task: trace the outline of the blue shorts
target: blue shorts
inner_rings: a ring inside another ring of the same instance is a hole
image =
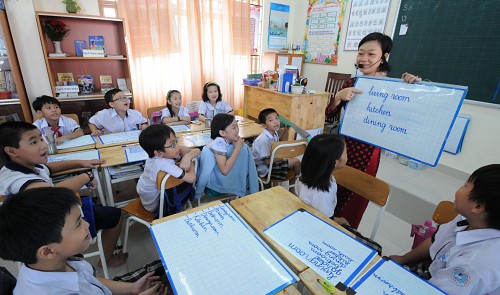
[[[96,228],[97,230],[102,229],[107,229],[114,228],[118,223],[120,219],[121,215],[121,209],[119,208],[107,206],[98,205],[94,205],[93,209],[94,211],[94,217]]]

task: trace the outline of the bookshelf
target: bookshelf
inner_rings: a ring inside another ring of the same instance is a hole
[[[296,65],[299,69],[301,77],[303,74],[304,54],[300,53],[287,53],[269,52],[265,52],[262,58],[262,64],[261,69],[262,71],[271,70],[277,70],[280,62],[285,62],[289,65]]]
[[[94,93],[59,98],[62,103],[63,112],[75,112],[80,117],[81,123],[85,124],[87,117],[106,106],[108,105],[104,102],[104,95],[101,91],[100,75],[111,75],[113,82],[113,87],[117,86],[116,78],[127,78],[128,87],[131,92],[130,73],[126,42],[124,19],[86,15],[45,12],[38,11],[36,15],[40,38],[53,96],[57,97],[55,89],[58,79],[58,73],[72,73],[76,82],[79,75],[89,75],[93,77]],[[49,20],[62,21],[71,32],[61,41],[62,51],[68,53],[68,57],[49,57],[50,53],[54,52],[54,47],[51,40],[43,33],[42,24]],[[76,56],[74,40],[85,40],[89,49],[89,36],[104,36],[105,54],[123,55],[123,57],[86,57]]]

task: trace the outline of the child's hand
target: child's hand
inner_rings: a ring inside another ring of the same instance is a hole
[[[91,135],[96,136],[102,135],[105,133],[101,130],[97,129],[98,130],[92,131]]]
[[[93,190],[97,188],[97,180],[95,177],[93,180],[86,185],[88,189],[89,188],[91,190]]]
[[[192,158],[191,160],[190,157],[183,157],[179,163],[179,166],[182,170],[187,171],[190,169],[191,165]]]
[[[165,285],[160,282],[158,282],[152,287],[138,294],[141,295],[165,295],[168,293],[168,289],[165,286]]]
[[[406,72],[404,74],[403,72],[402,78],[405,82],[410,83],[419,82],[423,80],[419,77]]]
[[[64,137],[57,137],[55,140],[56,145],[59,145],[65,141],[66,141],[66,138]]]
[[[403,256],[399,255],[390,255],[389,258],[395,262],[400,264],[403,265],[404,265],[404,261]]]
[[[349,223],[345,218],[341,217],[334,217],[334,221],[340,225],[344,225],[345,224],[349,226],[351,225]]]
[[[101,164],[103,164],[107,161],[100,159],[95,159],[91,160],[81,160],[80,162],[80,166],[83,168],[96,168]]]
[[[140,130],[144,130],[145,128],[149,126],[149,124],[147,123],[143,123],[145,124],[139,124],[139,126],[138,126]]]
[[[353,87],[349,87],[339,91],[335,96],[335,99],[338,100],[348,101],[352,99],[357,93],[362,94],[363,92]]]
[[[244,138],[238,137],[238,140],[234,142],[235,148],[239,148],[243,147],[243,146],[245,143],[243,139]]]
[[[157,294],[162,284],[161,283],[160,276],[153,276],[154,272],[150,272],[145,275],[135,282],[133,284],[132,290],[133,294],[140,294],[144,295],[149,294]]]

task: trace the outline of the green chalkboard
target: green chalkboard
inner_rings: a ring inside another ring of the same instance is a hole
[[[389,61],[393,68],[391,76],[400,77],[403,72],[408,72],[435,82],[463,85],[469,87],[466,99],[496,104],[500,104],[500,0],[401,0],[400,7],[393,38],[394,46]],[[408,27],[405,35],[400,34],[401,25]]]

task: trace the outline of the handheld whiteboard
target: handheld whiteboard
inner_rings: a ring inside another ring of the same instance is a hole
[[[104,145],[116,143],[123,143],[131,141],[138,141],[139,135],[141,131],[142,130],[133,130],[135,131],[130,131],[117,133],[113,133],[104,135],[100,135],[99,138],[102,144]]]
[[[173,290],[175,294],[274,294],[298,280],[298,278],[257,235],[228,204],[220,204],[151,226],[151,232]]]
[[[57,149],[60,150],[72,148],[79,147],[79,146],[92,145],[96,143],[94,139],[91,135],[85,135],[76,138],[65,141],[58,145],[57,144]]]
[[[446,140],[467,92],[467,87],[443,84],[423,82],[413,84],[405,83],[400,79],[365,77],[357,77],[355,88],[364,91],[348,103],[342,121],[340,129],[341,134],[385,149],[431,166],[436,166],[441,155]]]
[[[64,161],[75,160],[87,160],[100,159],[100,155],[99,150],[92,149],[94,150],[89,150],[78,152],[59,154],[54,155],[50,155],[48,158],[48,163]]]
[[[460,115],[456,118],[445,144],[444,151],[448,152],[452,154],[457,154],[461,152],[462,145],[468,125],[470,122],[470,118]]]
[[[144,161],[149,157],[147,153],[141,146],[137,145],[138,146],[127,147],[123,148],[126,156],[127,163],[135,162]]]

